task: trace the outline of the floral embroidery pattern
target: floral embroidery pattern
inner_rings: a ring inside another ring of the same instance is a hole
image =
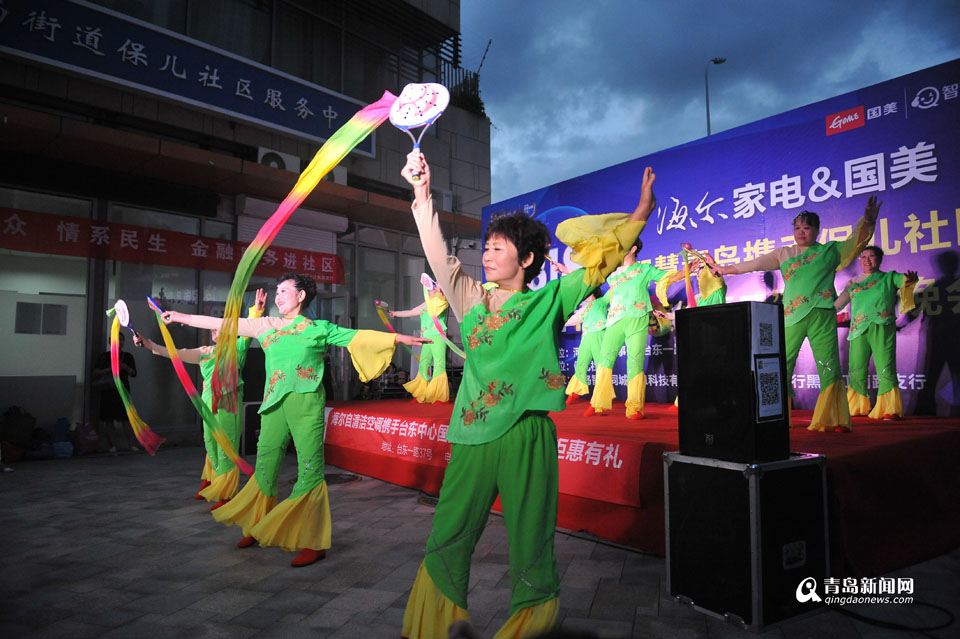
[[[482,391],[476,400],[469,402],[469,406],[462,409],[461,416],[464,425],[470,425],[477,420],[485,421],[490,409],[498,404],[505,396],[514,394],[513,385],[497,380],[493,380],[487,384],[487,391]]]
[[[271,376],[267,387],[264,394],[264,398],[270,395],[274,390],[275,385],[278,381],[282,381],[286,379],[286,375],[283,371],[279,370],[275,370]]]
[[[501,310],[484,316],[484,311],[479,311],[477,315],[477,324],[468,338],[468,342],[470,349],[475,349],[481,344],[491,345],[493,334],[508,322],[521,319],[522,315],[521,308],[516,308],[508,311]]]
[[[882,319],[886,319],[891,317],[894,315],[893,314],[889,309],[878,312],[878,317]]]
[[[860,312],[856,317],[851,320],[850,328],[850,332],[854,332],[858,327],[868,319],[866,315]]]
[[[809,298],[805,296],[801,295],[793,299],[789,304],[784,306],[784,315],[786,316],[790,315],[800,307],[804,304],[809,303]]]
[[[541,373],[538,377],[538,379],[544,380],[548,389],[555,390],[563,388],[566,384],[566,380],[563,374],[559,373],[555,374],[550,372],[546,369],[542,367]]]
[[[819,294],[822,299],[828,300],[832,300],[834,296],[832,291],[826,290],[825,291],[821,291]]]
[[[309,379],[315,381],[319,379],[318,374],[312,367],[303,368],[298,364],[296,368],[297,373],[300,378]]]
[[[819,256],[820,252],[816,251],[806,256],[801,256],[799,257],[787,267],[783,274],[784,280],[785,282],[792,278],[800,268],[807,265]]]
[[[310,320],[305,319],[296,325],[291,325],[283,329],[279,329],[265,337],[261,343],[262,348],[265,349],[277,342],[280,337],[291,335],[298,335],[311,325]]]
[[[875,278],[868,281],[863,281],[857,285],[851,288],[850,292],[851,296],[858,294],[871,288],[880,283],[880,278]]]

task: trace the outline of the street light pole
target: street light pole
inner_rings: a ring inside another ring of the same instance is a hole
[[[709,102],[709,96],[708,73],[710,67],[710,63],[717,65],[727,62],[725,58],[716,57],[708,61],[708,62],[705,66],[705,85],[706,107],[707,131],[707,136],[711,135],[710,113]]]

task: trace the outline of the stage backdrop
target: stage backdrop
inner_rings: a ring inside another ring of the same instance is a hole
[[[960,60],[954,61],[817,103],[559,183],[484,207],[483,227],[496,215],[521,211],[543,221],[552,231],[563,219],[587,213],[632,212],[638,202],[640,181],[645,165],[655,168],[658,205],[642,235],[644,246],[640,259],[665,270],[677,267],[681,241],[712,252],[721,264],[736,264],[792,243],[792,219],[803,210],[817,211],[821,219],[821,241],[848,238],[872,194],[883,202],[873,242],[886,252],[881,270],[918,271],[921,279],[915,295],[919,313],[898,318],[898,359],[900,384],[907,412],[957,414],[960,350],[960,281],[957,274],[960,237]],[[648,401],[672,401],[676,391],[674,344],[671,337],[650,340],[646,367]],[[783,289],[780,272],[769,274],[756,273],[728,277],[728,301],[763,300]],[[804,346],[793,377],[797,408],[812,408],[820,383],[808,347]],[[560,349],[566,375],[571,375],[580,334],[567,328]],[[624,350],[613,374],[619,398],[626,394]],[[835,277],[837,290],[860,271],[858,260]],[[573,267],[568,248],[554,240],[551,256]],[[840,329],[841,357],[846,371],[847,329]],[[545,269],[533,284],[537,288],[558,275]],[[870,390],[875,397],[876,379],[871,369]]]

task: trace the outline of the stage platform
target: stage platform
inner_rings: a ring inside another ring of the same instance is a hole
[[[790,430],[791,451],[826,454],[830,519],[831,560],[833,576],[875,576],[943,554],[960,546],[960,474],[960,419],[912,416],[899,421],[877,422],[864,417],[853,418],[853,433],[815,433],[806,430],[812,411],[796,410],[793,414],[795,427]],[[663,452],[678,450],[677,413],[670,404],[648,404],[644,421],[627,421],[620,403],[608,414],[588,418],[581,416],[588,405],[583,399],[566,410],[550,415],[557,424],[560,485],[558,525],[662,556],[665,552]],[[445,435],[453,404],[421,405],[405,400],[331,402],[327,409],[326,458],[332,465],[437,495],[450,451]]]

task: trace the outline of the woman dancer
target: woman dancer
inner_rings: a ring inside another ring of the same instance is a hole
[[[399,334],[343,328],[323,320],[308,320],[301,313],[316,297],[316,283],[308,276],[291,273],[279,277],[274,302],[281,316],[238,320],[238,336],[257,337],[264,351],[267,380],[260,412],[261,422],[255,473],[235,498],[213,512],[214,518],[227,525],[241,525],[244,536],[237,545],[243,549],[258,542],[264,546],[278,546],[288,551],[300,551],[290,564],[296,567],[308,565],[324,557],[331,540],[331,524],[323,455],[324,418],[323,357],[328,345],[347,347],[361,379],[365,381],[380,375],[392,359],[395,342],[413,345],[429,342],[424,339]],[[292,435],[297,452],[298,479],[289,498],[277,505],[277,480],[283,458]],[[167,311],[162,316],[165,323],[177,322],[200,328],[219,328],[221,318],[185,314]]]
[[[860,263],[864,273],[850,280],[835,303],[835,309],[839,311],[850,303],[849,358],[849,386],[847,390],[847,400],[851,416],[868,415],[871,419],[898,420],[904,416],[896,362],[896,302],[899,291],[901,313],[905,313],[915,308],[913,292],[919,278],[916,271],[908,271],[906,275],[895,271],[885,272],[880,270],[884,252],[878,247],[869,245],[860,253]],[[877,404],[871,410],[867,382],[871,354],[873,357],[878,381]]]
[[[605,330],[599,351],[595,388],[591,400],[591,404],[583,415],[589,417],[612,408],[612,402],[615,395],[612,379],[612,370],[622,345],[627,347],[627,385],[626,418],[636,420],[643,419],[646,383],[644,368],[645,353],[648,335],[649,314],[654,310],[648,289],[652,282],[658,282],[658,289],[683,277],[681,271],[667,272],[637,261],[636,256],[643,242],[638,238],[628,253],[623,257],[622,266],[607,278],[609,305]]]
[[[420,336],[432,339],[432,344],[426,345],[421,349],[418,373],[414,379],[404,384],[404,388],[414,397],[412,401],[420,403],[436,403],[449,401],[449,386],[446,371],[446,359],[447,347],[434,322],[435,317],[445,334],[447,329],[446,316],[449,305],[439,286],[425,273],[420,277],[424,288],[425,301],[413,309],[404,311],[389,311],[390,317],[409,317],[420,316]]]
[[[799,352],[804,340],[809,340],[820,380],[820,389],[809,430],[821,432],[830,429],[839,432],[852,430],[845,386],[840,367],[836,313],[834,303],[837,297],[834,282],[836,273],[851,263],[860,253],[872,235],[880,206],[875,195],[868,199],[864,214],[851,235],[844,242],[832,241],[821,244],[816,240],[820,230],[819,216],[815,212],[803,211],[793,219],[795,245],[781,247],[757,259],[718,268],[721,275],[733,275],[755,271],[781,270],[784,282],[783,296],[787,377],[791,380]]]
[[[559,584],[553,547],[558,497],[557,441],[555,427],[546,413],[564,408],[564,379],[558,362],[558,336],[561,325],[622,258],[635,239],[654,206],[652,170],[645,170],[641,202],[632,216],[616,214],[569,219],[557,229],[558,238],[574,248],[583,272],[553,280],[535,292],[527,287],[540,271],[550,237],[545,225],[521,214],[498,217],[487,226],[482,264],[488,281],[496,284],[489,289],[466,275],[456,257],[448,256],[431,197],[429,167],[419,149],[409,154],[402,174],[415,191],[413,211],[427,258],[459,321],[466,353],[464,374],[447,434],[453,452],[446,470],[425,557],[412,590],[404,618],[402,635],[411,638],[445,636],[452,621],[468,618],[467,601],[471,555],[485,524],[489,511],[499,492],[509,537],[512,590],[511,616],[496,637],[532,636],[552,627],[557,617]]]
[[[239,470],[217,443],[208,424],[203,423],[203,434],[206,452],[204,467],[201,475],[202,485],[195,498],[217,503],[210,510],[217,509],[236,495],[239,483]],[[181,360],[187,363],[199,364],[202,378],[202,400],[212,408],[212,388],[210,384],[215,364],[214,345],[190,349],[178,349]],[[236,450],[239,442],[241,426],[240,414],[221,410],[215,416]],[[138,334],[133,341],[138,346],[145,346],[155,355],[170,358],[169,351],[164,347]],[[267,295],[263,289],[257,289],[255,305],[247,310],[249,319],[261,317],[266,307]],[[238,370],[242,370],[250,341],[250,337],[237,337]],[[243,381],[241,376],[238,382],[238,405],[242,405]],[[219,328],[211,329],[212,343],[217,343]]]

